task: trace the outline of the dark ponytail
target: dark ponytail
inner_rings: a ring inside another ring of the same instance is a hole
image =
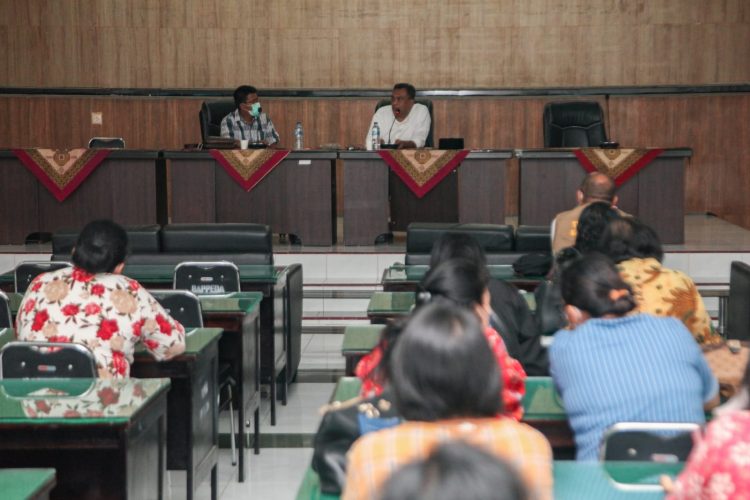
[[[596,253],[591,253],[570,263],[563,269],[561,277],[561,288],[563,299],[566,304],[572,305],[587,313],[592,317],[597,318],[608,315],[622,316],[634,309],[636,305],[631,288],[623,281],[613,263],[606,256]]]
[[[489,280],[489,274],[485,266],[464,258],[458,258],[445,261],[430,269],[419,286],[416,297],[417,307],[430,302],[439,297],[447,299],[460,306],[471,308],[482,303],[483,295],[488,286]]]

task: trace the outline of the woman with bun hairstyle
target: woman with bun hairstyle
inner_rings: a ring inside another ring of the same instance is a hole
[[[561,288],[569,329],[558,331],[550,348],[551,374],[562,400],[575,436],[578,460],[596,460],[603,432],[616,422],[705,422],[705,410],[718,403],[718,384],[699,348],[684,325],[675,318],[657,317],[646,314],[628,314],[637,307],[630,287],[623,281],[612,262],[602,254],[592,253],[571,263],[561,271]]]

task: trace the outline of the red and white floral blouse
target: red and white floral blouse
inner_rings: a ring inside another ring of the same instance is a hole
[[[750,410],[727,412],[707,425],[705,436],[697,438],[685,468],[679,476],[671,493],[667,498],[673,500],[687,499],[716,500],[745,499],[750,498]]]
[[[139,283],[122,275],[105,273],[91,274],[77,267],[73,267],[42,274],[32,281],[20,305],[16,320],[16,335],[19,340],[80,343],[89,347],[94,353],[100,378],[128,377],[136,344],[141,341],[150,353],[158,360],[168,359],[183,352],[185,347],[185,332],[181,324],[173,319]]]

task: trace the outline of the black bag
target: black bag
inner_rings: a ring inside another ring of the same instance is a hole
[[[335,495],[341,493],[346,477],[346,454],[356,439],[368,432],[394,426],[400,423],[400,418],[390,400],[386,390],[383,395],[365,399],[356,398],[342,404],[341,408],[328,410],[324,415],[314,439],[314,452],[312,460],[312,467],[319,475],[321,492]]]
[[[517,275],[524,276],[546,276],[552,266],[553,260],[551,254],[547,253],[531,253],[520,256],[513,264],[514,271]]]
[[[564,305],[559,284],[553,281],[545,280],[537,287],[534,292],[536,304],[535,315],[539,331],[541,335],[551,335],[563,328],[567,325],[567,319],[564,313]]]

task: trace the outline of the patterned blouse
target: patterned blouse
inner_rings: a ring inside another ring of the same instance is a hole
[[[672,316],[682,321],[699,344],[714,344],[722,341],[721,336],[713,330],[711,319],[707,312],[702,299],[693,281],[682,272],[662,267],[661,263],[652,257],[645,259],[629,259],[618,264],[618,268],[623,279],[632,287],[638,307],[638,311],[659,316]]]
[[[347,473],[342,500],[361,500],[378,498],[381,485],[399,466],[425,457],[440,443],[456,439],[464,439],[469,443],[482,448],[515,466],[531,493],[530,498],[541,500],[552,499],[552,452],[548,440],[537,430],[508,418],[480,418],[476,419],[457,419],[432,422],[409,421],[395,427],[364,435],[355,442],[347,455],[348,460]]]
[[[77,267],[69,267],[37,276],[30,285],[20,305],[16,321],[16,335],[19,340],[81,343],[90,348],[94,353],[100,378],[128,377],[136,344],[141,341],[157,360],[167,359],[184,352],[185,338],[184,328],[168,314],[138,282],[121,275],[105,273],[90,274]]]
[[[750,499],[750,410],[728,412],[712,422],[707,426],[704,437],[698,437],[685,468],[676,481],[673,491],[666,498],[673,500],[693,499],[710,500]]]
[[[493,328],[489,327],[483,331],[498,362],[501,371],[502,383],[503,414],[518,421],[522,420],[523,412],[522,399],[525,393],[525,386],[526,374],[520,362],[509,356],[501,337]],[[383,379],[377,368],[383,357],[383,345],[378,345],[368,354],[359,361],[355,370],[355,375],[362,380],[362,385],[360,395],[366,398],[380,395],[383,390]]]

